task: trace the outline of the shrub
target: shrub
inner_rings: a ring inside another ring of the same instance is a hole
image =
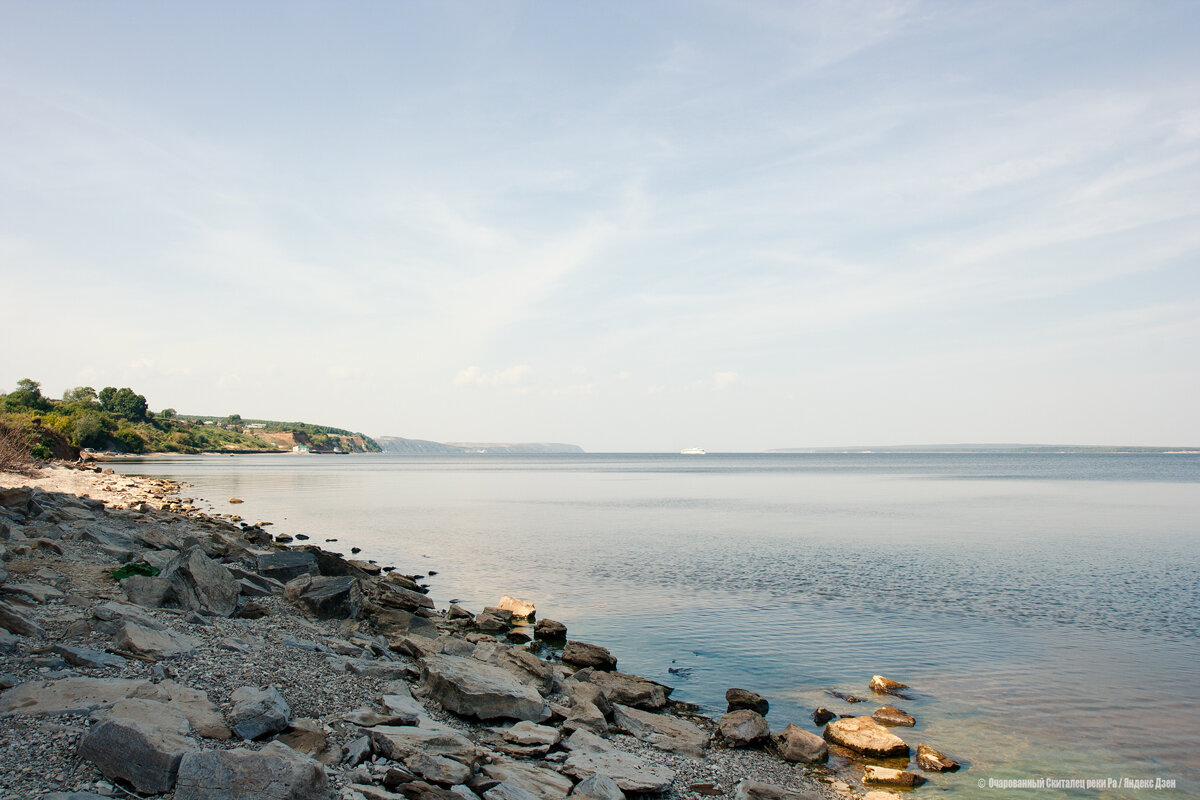
[[[151,577],[156,576],[160,573],[160,569],[145,562],[136,562],[127,564],[112,571],[111,574],[114,579],[119,581],[135,575]]]
[[[27,436],[23,430],[5,424],[0,422],[0,471],[11,472],[26,472],[31,466],[33,455]]]

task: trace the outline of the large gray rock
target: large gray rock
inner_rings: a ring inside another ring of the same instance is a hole
[[[191,732],[190,722],[182,712],[166,703],[148,699],[128,698],[119,701],[110,708],[99,713],[106,719],[118,719],[134,721],[148,726],[157,728],[162,732],[185,736]]]
[[[546,800],[559,800],[568,796],[574,784],[571,780],[552,770],[526,763],[501,758],[494,763],[483,765],[482,772],[488,777],[519,788]]]
[[[781,733],[774,737],[777,753],[784,760],[796,763],[818,763],[825,762],[828,758],[828,746],[822,738],[793,724],[789,723]]]
[[[404,758],[404,764],[412,773],[431,783],[448,787],[464,783],[471,778],[472,771],[469,766],[461,762],[442,756],[417,751]]]
[[[725,696],[727,703],[727,713],[739,710],[750,710],[764,716],[769,712],[769,702],[759,694],[745,689],[737,688],[732,688],[726,691]]]
[[[258,752],[242,748],[231,750],[212,750],[186,755],[180,764],[175,800],[328,800],[329,793],[327,777],[321,764],[278,742],[270,742]]]
[[[483,720],[508,718],[530,720],[539,722],[550,717],[550,709],[536,689],[519,681],[507,670],[471,659],[445,655],[431,655],[425,659],[422,679],[429,696],[454,713]]]
[[[91,669],[119,668],[127,664],[126,659],[116,655],[100,651],[90,649],[58,644],[52,646],[52,652],[62,656],[65,661],[75,666]]]
[[[693,724],[676,717],[644,711],[615,703],[613,707],[613,721],[615,725],[628,731],[633,735],[661,749],[695,757],[702,757],[709,740],[709,735]]]
[[[310,575],[315,576],[319,574],[316,556],[310,552],[291,550],[257,556],[257,569],[259,574],[284,584],[301,575]]]
[[[625,796],[616,781],[606,775],[597,773],[579,782],[573,789],[570,796],[590,800],[625,800]]]
[[[181,761],[185,755],[196,752],[197,748],[189,739],[176,733],[164,731],[147,723],[129,719],[107,719],[92,727],[80,740],[78,751],[80,758],[92,762],[108,778],[126,781],[140,792],[157,793],[168,791],[174,786]]]
[[[579,668],[585,668],[589,667],[604,671],[614,671],[618,660],[605,648],[597,645],[574,641],[567,643],[562,652],[561,657],[563,663]]]
[[[719,733],[726,743],[733,747],[755,747],[766,743],[770,737],[770,729],[762,715],[756,712],[744,709],[725,714],[721,718],[718,725]]]
[[[824,730],[824,738],[828,742],[842,746],[864,755],[881,758],[908,756],[909,748],[905,742],[868,716],[862,716],[835,720],[829,723]]]
[[[665,707],[672,688],[644,678],[619,672],[596,671],[592,669],[578,670],[570,680],[588,683],[597,686],[606,700],[612,703],[617,703],[645,710],[656,710]]]
[[[536,622],[535,626],[534,635],[535,639],[547,640],[552,642],[565,640],[567,635],[567,628],[565,624],[551,619],[541,619]]]
[[[554,671],[552,665],[525,650],[508,647],[503,647],[497,654],[496,665],[510,672],[522,682],[532,685],[542,694],[548,694],[552,689],[554,682]]]
[[[378,581],[375,586],[373,599],[382,606],[401,609],[414,612],[421,608],[432,609],[434,605],[433,600],[423,593],[407,588],[391,581]]]
[[[229,716],[233,732],[241,738],[249,740],[285,730],[289,726],[291,718],[291,709],[279,691],[273,687],[261,688],[244,686],[234,691],[230,698],[233,706]]]
[[[195,638],[163,629],[152,629],[127,619],[121,626],[113,641],[114,647],[136,654],[158,659],[172,658],[192,655],[199,643]]]
[[[134,575],[121,580],[121,586],[130,602],[148,608],[156,608],[163,607],[171,600],[173,593],[171,581],[161,575],[155,576]]]
[[[207,556],[199,546],[194,546],[184,553],[161,573],[161,577],[169,581],[174,599],[184,609],[222,617],[229,617],[236,608],[240,587],[238,582],[225,566]]]
[[[169,699],[167,691],[147,680],[104,678],[66,678],[48,683],[33,681],[18,685],[0,695],[0,713],[15,713],[24,715],[87,714],[99,709],[110,707],[122,699],[134,697],[164,701]]]
[[[575,749],[562,766],[565,773],[581,780],[597,773],[610,777],[624,792],[645,793],[654,793],[666,791],[674,779],[674,771],[664,766],[651,763],[635,755],[617,750]]]
[[[305,575],[292,580],[285,586],[284,597],[287,601],[298,604],[309,614],[318,619],[353,619],[357,617],[363,602],[363,596],[360,584],[357,578],[350,576],[322,576],[314,577]]]

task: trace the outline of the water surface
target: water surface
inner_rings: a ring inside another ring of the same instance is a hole
[[[957,775],[933,776],[923,795],[946,789],[955,797],[1183,797],[1200,795],[1200,647],[1200,457],[1192,455],[1092,455],[790,454],[786,455],[346,456],[270,456],[159,458],[117,465],[120,471],[184,479],[223,513],[230,495],[245,499],[238,514],[276,522],[275,532],[302,533],[331,548],[363,547],[363,556],[414,573],[438,572],[429,582],[439,605],[455,598],[474,611],[508,593],[535,601],[540,615],[565,621],[573,637],[609,646],[620,659],[620,667],[677,686],[675,697],[720,713],[726,687],[743,686],[768,696],[774,730],[792,721],[815,731],[808,714],[817,706],[866,713],[879,704],[865,687],[871,674],[882,673],[915,686],[912,700],[895,703],[918,717],[917,728],[897,730],[910,745],[926,741],[969,765]],[[979,779],[1038,778],[1175,778],[1175,791],[1018,791],[978,788]],[[869,698],[853,707],[827,694],[832,687]]]

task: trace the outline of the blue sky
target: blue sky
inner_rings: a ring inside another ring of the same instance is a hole
[[[382,434],[453,441],[568,441],[592,450],[752,449],[966,441],[1200,445],[1200,47],[1200,5],[1193,3],[921,3],[72,3],[0,1],[0,383],[33,376],[49,395],[75,385],[133,385],[157,409],[325,422]]]

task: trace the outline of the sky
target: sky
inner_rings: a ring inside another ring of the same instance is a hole
[[[157,410],[316,422],[379,434],[448,441],[575,443],[590,451],[756,451],[768,448],[987,442],[1200,446],[1200,4],[1193,2],[468,2],[0,2],[0,388],[33,377],[51,397],[77,385],[133,387]]]

